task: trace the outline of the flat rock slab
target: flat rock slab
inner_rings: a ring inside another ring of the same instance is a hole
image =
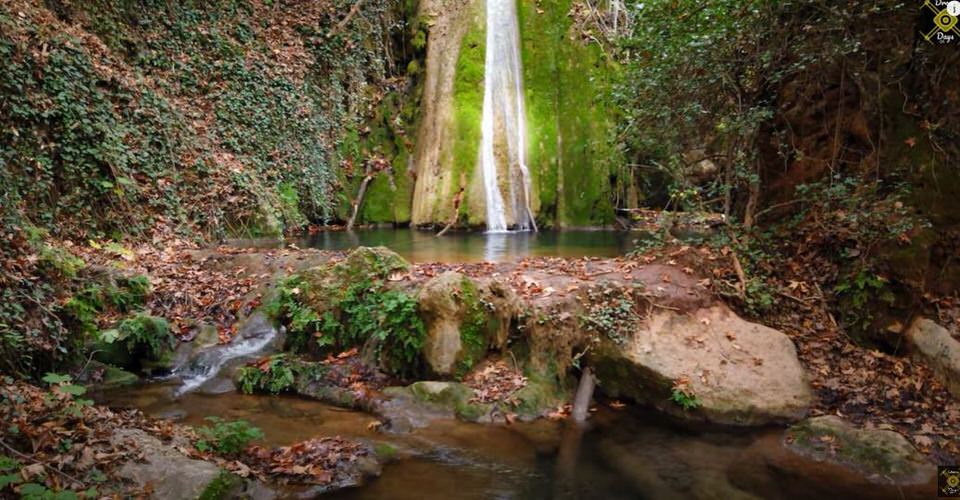
[[[865,475],[870,482],[882,484],[913,485],[929,483],[935,470],[903,435],[889,430],[859,428],[837,416],[828,415],[810,419],[791,427],[785,435],[785,446],[788,450],[814,460],[847,467]]]
[[[168,445],[164,445],[160,440],[140,430],[132,429],[121,429],[110,438],[116,446],[122,446],[126,443],[133,442],[143,450],[144,462],[128,462],[121,467],[119,475],[139,485],[152,485],[153,497],[161,499],[189,499],[198,498],[216,481],[220,480],[224,472],[214,464],[189,458]]]
[[[917,356],[924,360],[938,375],[951,394],[960,398],[960,343],[954,338],[949,330],[928,319],[918,318],[911,325],[906,334],[908,339],[915,349]]]
[[[626,397],[651,404],[666,412],[686,418],[697,418],[727,425],[758,425],[799,420],[805,416],[813,397],[792,342],[786,335],[776,330],[744,320],[721,304],[684,314],[668,310],[655,311],[639,328],[634,337],[620,344],[607,339],[592,357],[602,391],[614,397]],[[670,399],[678,382],[685,387],[696,407],[685,409]]]

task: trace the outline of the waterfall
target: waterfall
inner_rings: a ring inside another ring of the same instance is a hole
[[[486,198],[486,218],[488,232],[506,232],[511,226],[520,231],[537,229],[530,205],[530,185],[529,172],[525,161],[526,149],[525,141],[526,123],[520,49],[519,25],[517,17],[516,0],[486,0],[486,15],[487,23],[483,111],[482,120],[481,167]],[[499,177],[500,173],[505,174],[506,200]]]

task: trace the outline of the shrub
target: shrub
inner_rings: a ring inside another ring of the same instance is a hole
[[[257,392],[266,392],[277,394],[291,389],[295,383],[298,372],[298,367],[292,363],[288,355],[278,354],[242,368],[238,372],[237,381],[243,393],[250,394]]]
[[[243,450],[253,441],[263,438],[262,431],[245,420],[227,421],[217,417],[208,417],[204,419],[212,424],[197,429],[197,433],[200,438],[195,444],[196,448],[201,452],[212,451],[222,454],[229,455],[236,454]]]
[[[152,316],[145,314],[137,314],[136,316],[122,320],[115,328],[100,332],[100,340],[108,345],[120,342],[124,343],[128,352],[135,357],[144,357],[154,360],[158,360],[173,349],[176,344],[176,339],[171,332],[168,323],[162,318]]]

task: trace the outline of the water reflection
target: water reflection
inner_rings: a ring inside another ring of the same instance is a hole
[[[508,261],[533,256],[581,257],[586,256],[610,257],[621,255],[629,249],[630,234],[610,231],[558,231],[491,233],[471,232],[451,233],[439,238],[431,232],[403,229],[372,229],[352,232],[325,232],[294,240],[298,246],[334,250],[346,250],[360,246],[387,246],[412,262],[453,262]]]

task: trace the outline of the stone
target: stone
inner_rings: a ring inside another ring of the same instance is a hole
[[[956,397],[960,397],[960,343],[953,336],[949,330],[926,318],[917,318],[911,325],[906,333],[906,337],[915,350],[916,356],[922,359],[935,371],[949,391]]]
[[[932,467],[902,434],[887,430],[858,428],[838,416],[827,415],[806,420],[788,429],[783,442],[788,450],[813,460],[851,468],[865,475],[868,480],[875,483],[900,484],[926,484],[932,476]]]
[[[498,283],[487,280],[476,282],[458,272],[446,272],[432,279],[423,285],[418,294],[418,309],[427,329],[423,353],[429,367],[434,374],[442,376],[462,376],[486,356],[488,349],[502,347],[506,342],[511,318],[519,311],[518,300],[514,292]]]
[[[598,347],[587,356],[598,377],[600,390],[611,397],[624,397],[652,405],[665,412],[681,417],[729,425],[759,425],[796,421],[804,417],[812,400],[812,393],[791,340],[779,331],[744,320],[724,306],[717,305],[685,314],[669,310],[655,310],[649,318],[641,323],[633,337],[619,342],[603,337]],[[693,408],[683,408],[676,399],[675,389],[678,385],[683,387]]]
[[[455,364],[462,349],[460,330],[467,305],[458,299],[463,282],[470,280],[457,272],[447,272],[427,282],[420,291],[418,298],[418,307],[426,328],[426,337],[423,349],[424,357],[431,370],[438,375],[449,375],[453,373]]]
[[[97,389],[110,389],[134,384],[139,381],[139,377],[135,374],[117,367],[106,365],[101,380],[97,385]]]
[[[119,476],[139,485],[151,484],[155,498],[170,498],[195,499],[206,493],[209,487],[219,490],[223,484],[223,471],[212,463],[189,458],[171,446],[165,445],[156,438],[143,431],[135,429],[120,429],[109,438],[116,447],[125,447],[134,442],[143,452],[144,462],[127,462],[120,467]],[[230,498],[229,491],[218,491],[214,498]]]

